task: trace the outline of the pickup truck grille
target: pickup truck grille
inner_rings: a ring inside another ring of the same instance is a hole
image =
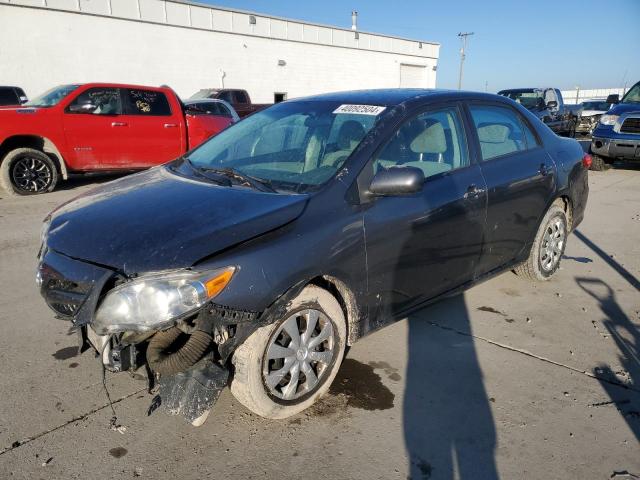
[[[626,119],[625,119],[620,129],[620,133],[629,133],[640,134],[640,118],[631,117]]]

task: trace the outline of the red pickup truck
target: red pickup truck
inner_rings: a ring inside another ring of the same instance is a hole
[[[189,112],[171,88],[99,83],[57,86],[20,107],[0,107],[0,184],[7,192],[22,195],[37,194],[52,191],[59,179],[66,179],[70,174],[103,171],[134,170],[147,168],[177,158],[228,126],[234,119],[228,116],[207,114],[201,111]]]

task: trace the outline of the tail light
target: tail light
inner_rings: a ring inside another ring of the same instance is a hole
[[[592,157],[590,154],[586,153],[583,157],[582,159],[582,163],[585,169],[590,169],[590,168],[592,164]]]

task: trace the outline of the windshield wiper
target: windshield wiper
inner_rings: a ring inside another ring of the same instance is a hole
[[[184,156],[180,158],[182,160],[189,165],[189,166],[198,177],[211,181],[219,185],[228,187],[232,185],[231,181],[225,176],[220,175],[215,172],[211,172],[215,174],[212,176],[205,173],[207,170],[197,166],[193,164],[191,160],[188,157]]]
[[[257,190],[265,192],[275,193],[276,191],[269,181],[256,178],[229,167],[220,169],[221,168],[205,167],[194,167],[203,172],[211,172],[228,178],[235,179],[241,183],[243,183]]]

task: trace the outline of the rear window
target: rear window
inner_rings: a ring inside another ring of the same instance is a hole
[[[159,91],[136,89],[125,89],[126,107],[126,113],[131,115],[152,116],[171,116],[171,111],[170,106],[165,94]]]

